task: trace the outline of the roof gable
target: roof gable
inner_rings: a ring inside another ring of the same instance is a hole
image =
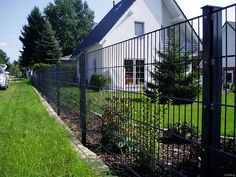
[[[83,49],[88,47],[94,44],[95,43],[99,43],[111,29],[118,21],[129,8],[135,1],[136,0],[122,0],[114,6],[108,13],[95,27],[91,32],[84,40],[79,46],[73,53],[73,56],[79,54]]]
[[[108,13],[95,27],[90,33],[84,40],[75,50],[72,55],[72,57],[79,54],[82,50],[99,43],[109,32],[127,11],[136,0],[122,0],[114,6]],[[182,20],[187,20],[186,16],[185,15],[180,7],[175,0],[163,0],[163,1],[169,8],[173,8],[171,10],[178,14],[180,18],[179,20],[184,21]],[[194,35],[194,39],[197,40],[201,41],[199,37],[195,31],[190,23],[188,21],[188,27],[189,29],[193,29]]]

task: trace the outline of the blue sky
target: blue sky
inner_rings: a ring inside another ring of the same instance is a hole
[[[18,60],[18,56],[20,55],[19,51],[22,47],[22,45],[18,38],[21,34],[22,26],[27,23],[27,17],[31,10],[34,6],[38,6],[42,12],[49,2],[53,2],[55,0],[0,0],[0,48],[6,52],[11,61]],[[226,6],[235,3],[235,0],[176,0],[188,18],[190,18],[201,14],[201,7],[208,4],[209,5]],[[112,4],[113,0],[87,0],[89,6],[95,13],[95,22],[99,22],[106,13],[112,8]],[[115,1],[118,2],[118,0]]]

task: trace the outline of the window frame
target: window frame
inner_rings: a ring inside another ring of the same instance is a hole
[[[134,32],[135,36],[140,36],[145,34],[145,23],[142,21],[134,21]],[[142,24],[142,28],[143,32],[142,34],[136,34],[136,24]]]
[[[131,78],[126,78],[126,74],[130,74],[132,75],[132,82],[131,82],[125,85],[129,85],[131,83],[137,85],[138,85],[144,82],[145,72],[145,60],[143,59],[136,59],[132,58],[134,59],[124,59],[125,76],[125,80],[126,79],[130,80]],[[133,69],[128,69],[128,68],[132,68]]]
[[[229,84],[233,84],[233,71],[226,71],[226,83]],[[228,74],[232,75],[231,76],[231,80],[229,82],[228,78]]]

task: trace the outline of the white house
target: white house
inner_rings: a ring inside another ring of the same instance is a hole
[[[95,73],[100,74],[109,74],[112,78],[112,83],[111,85],[117,89],[124,89],[131,85],[140,87],[144,81],[151,80],[149,73],[152,67],[147,63],[152,63],[156,55],[156,51],[160,51],[165,45],[165,38],[170,33],[167,29],[160,32],[160,31],[142,36],[142,35],[185,20],[187,19],[175,0],[122,0],[115,5],[87,37],[78,47],[73,54],[74,57],[80,54],[82,51],[86,53],[86,63],[87,67],[86,78],[87,82],[89,82],[91,75]],[[186,44],[197,44],[200,40],[196,33],[193,29],[189,22],[174,28],[175,31],[181,36],[179,40],[182,45],[189,46]],[[132,38],[134,39],[122,43],[118,43]]]
[[[235,45],[236,37],[236,23],[228,21],[228,22],[225,23],[222,28],[222,52],[223,58],[222,62],[224,73],[224,83],[226,83],[230,85],[235,85],[236,69],[235,61],[236,59],[236,49]]]

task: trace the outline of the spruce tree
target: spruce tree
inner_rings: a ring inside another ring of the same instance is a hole
[[[34,59],[34,63],[39,63],[54,64],[58,61],[61,56],[61,51],[60,49],[58,40],[55,37],[54,31],[52,29],[51,25],[47,20],[43,26],[42,31],[40,32],[38,40],[36,42],[36,46],[35,50],[33,54]]]
[[[27,18],[28,24],[23,26],[23,31],[20,33],[22,34],[19,38],[23,45],[23,50],[19,52],[21,52],[20,61],[20,65],[24,67],[28,67],[32,65],[34,62],[33,53],[35,50],[36,46],[36,42],[38,39],[41,31],[45,22],[45,21],[38,7],[34,7],[30,14]]]
[[[165,51],[157,51],[159,58],[160,59],[156,59],[154,65],[154,70],[149,72],[152,78],[152,82],[147,83],[147,87],[145,91],[146,95],[150,97],[155,102],[157,98],[157,91],[161,96],[159,101],[162,103],[165,103],[170,100],[175,104],[190,103],[194,100],[198,93],[198,85],[197,72],[197,68],[193,59],[188,51],[184,51],[181,47],[173,32],[167,42],[168,46]]]

